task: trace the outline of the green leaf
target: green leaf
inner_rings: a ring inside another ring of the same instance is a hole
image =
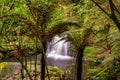
[[[7,5],[8,4],[13,2],[13,0],[6,0]]]

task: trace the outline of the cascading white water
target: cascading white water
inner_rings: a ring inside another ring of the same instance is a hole
[[[70,56],[69,53],[69,48],[70,44],[68,41],[67,43],[65,39],[61,39],[66,36],[66,35],[62,37],[61,37],[57,35],[52,39],[52,40],[49,44],[48,42],[47,50],[47,54],[46,52],[47,56],[47,61],[48,65],[57,66],[62,69],[66,69],[68,64],[75,59],[73,58],[75,57]]]

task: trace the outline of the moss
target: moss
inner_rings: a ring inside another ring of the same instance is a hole
[[[12,72],[12,70],[10,66],[7,62],[4,62],[0,63],[0,71],[1,75],[0,73],[0,78],[4,77],[10,73]]]
[[[64,73],[64,71],[59,68],[55,66],[48,66],[49,73],[50,79],[51,80],[59,80],[60,76],[62,76]]]
[[[50,77],[50,80],[60,80],[60,78],[58,77]]]
[[[30,71],[31,69],[30,65],[27,65],[27,70]]]
[[[1,64],[0,62],[0,70],[1,70],[9,66],[10,65],[6,62],[2,62]]]

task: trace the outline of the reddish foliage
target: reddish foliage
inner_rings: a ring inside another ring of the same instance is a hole
[[[106,55],[110,53],[110,50],[106,50],[108,51],[104,51],[104,52],[97,55],[97,58],[102,58],[106,56]]]
[[[104,2],[101,6],[102,6],[102,8],[106,10],[110,10],[110,7],[108,3]],[[120,11],[120,4],[118,3],[114,3],[115,7],[119,10],[117,11]]]

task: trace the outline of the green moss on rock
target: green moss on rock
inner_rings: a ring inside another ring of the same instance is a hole
[[[48,66],[49,73],[50,79],[51,80],[59,80],[59,79],[64,73],[65,72],[56,66]]]

